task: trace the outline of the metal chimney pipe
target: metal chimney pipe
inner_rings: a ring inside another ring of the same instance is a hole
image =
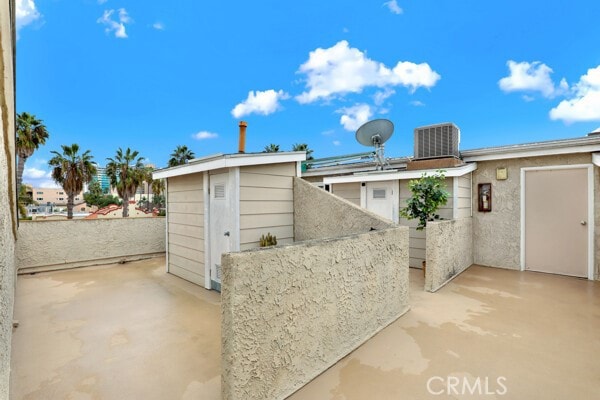
[[[247,123],[244,121],[240,121],[239,124],[239,139],[238,152],[241,153],[245,153],[245,145],[246,133]]]

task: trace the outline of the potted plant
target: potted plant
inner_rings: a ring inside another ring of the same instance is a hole
[[[418,179],[411,180],[408,185],[412,194],[411,198],[407,201],[407,206],[400,209],[400,215],[408,220],[418,219],[417,230],[423,230],[426,226],[428,221],[432,221],[439,218],[437,211],[440,207],[446,204],[448,199],[449,194],[445,189],[445,178],[444,171],[438,170],[435,174],[429,175],[424,174]],[[426,264],[423,260],[423,273],[425,274],[426,268]]]

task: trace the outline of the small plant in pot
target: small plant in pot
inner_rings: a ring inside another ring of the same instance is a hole
[[[423,230],[426,226],[428,221],[433,221],[440,218],[437,212],[439,208],[447,203],[449,194],[445,189],[445,178],[444,171],[438,170],[435,174],[431,175],[424,174],[418,179],[411,180],[408,185],[412,194],[411,198],[407,201],[407,206],[400,209],[400,215],[408,220],[418,219],[417,230]],[[423,272],[425,275],[426,267],[425,261],[423,261]]]

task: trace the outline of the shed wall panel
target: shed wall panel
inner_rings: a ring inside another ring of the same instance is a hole
[[[168,271],[177,276],[203,286],[205,277],[204,242],[204,204],[203,173],[198,173],[168,178],[167,192],[168,250]]]
[[[296,163],[279,164],[240,167],[240,249],[244,250],[259,247],[259,240],[261,236],[270,233],[276,236],[279,244],[292,243],[294,238],[293,231],[293,213],[294,207],[293,178],[296,174]]]

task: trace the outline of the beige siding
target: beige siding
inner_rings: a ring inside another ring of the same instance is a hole
[[[454,178],[458,183],[458,188],[456,196],[457,198],[457,214],[455,217],[456,219],[460,218],[471,217],[471,174],[463,176]]]
[[[261,235],[269,233],[276,236],[279,244],[286,244],[293,243],[294,238],[293,221],[293,178],[296,174],[296,163],[285,163],[283,164],[248,166],[240,168],[240,249],[245,250],[258,247]]]
[[[400,225],[409,226],[409,266],[415,268],[421,268],[422,263],[425,259],[426,239],[425,230],[417,231],[415,227],[419,224],[417,220],[407,220],[403,218],[400,218]],[[439,209],[439,214],[442,219],[450,220],[453,216],[453,178],[445,178],[446,190],[449,194],[448,203]],[[407,201],[411,197],[411,193],[408,187],[409,180],[400,180],[400,208],[406,207]]]
[[[354,183],[338,183],[332,184],[332,193],[338,196],[359,206],[360,206],[361,183],[358,182]]]
[[[203,177],[201,173],[168,178],[168,211],[167,215],[168,225],[168,232],[169,272],[182,278],[203,286],[205,278],[204,255],[204,204]]]

